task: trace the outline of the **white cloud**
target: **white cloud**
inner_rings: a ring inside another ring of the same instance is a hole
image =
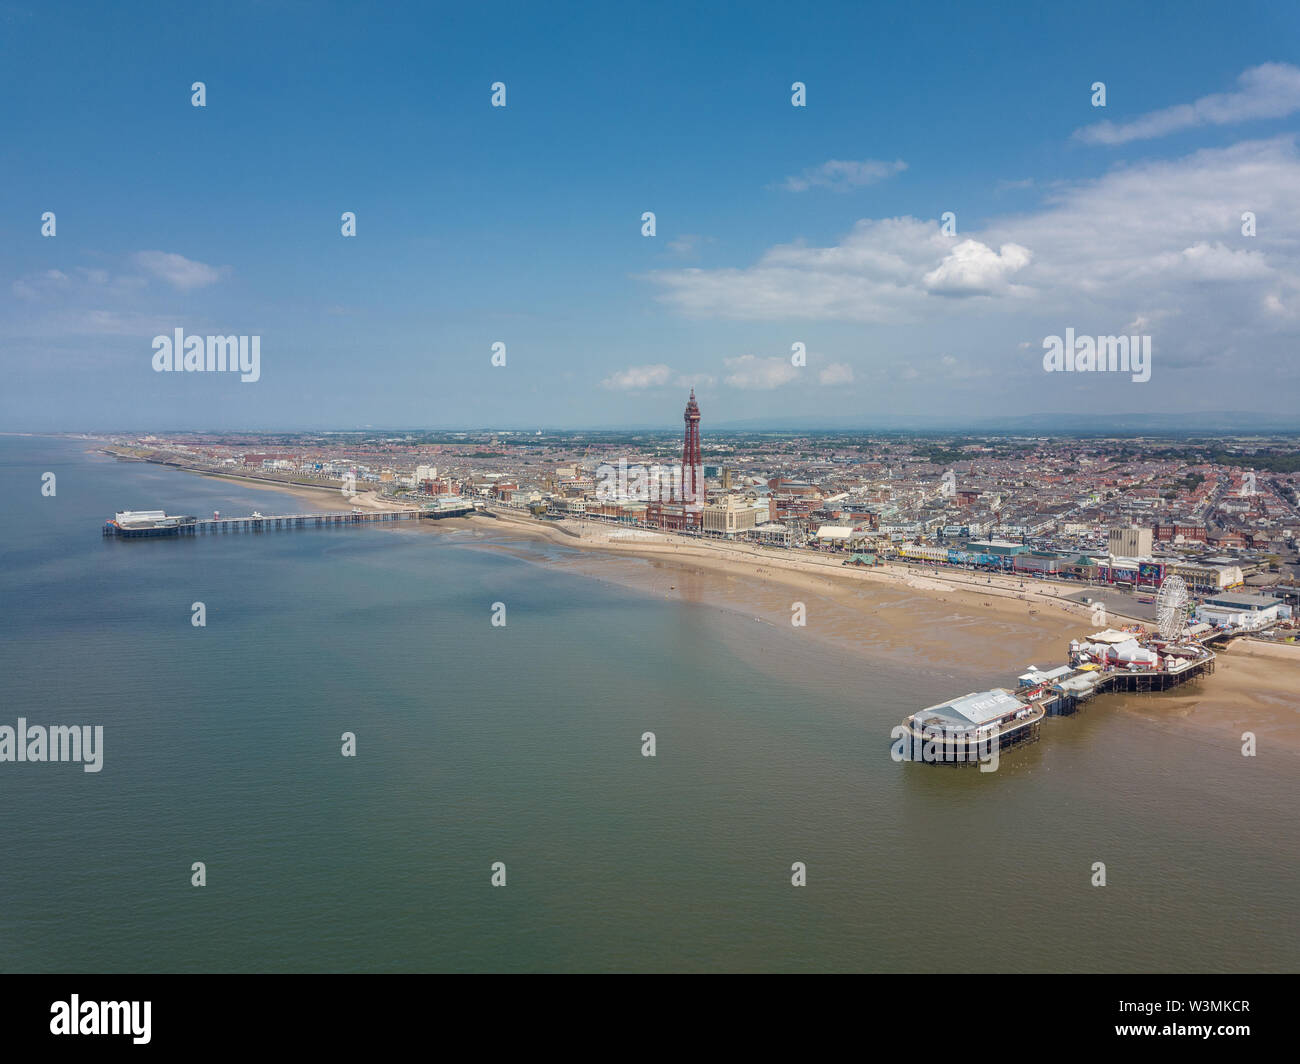
[[[877,182],[907,169],[907,165],[902,159],[891,162],[874,160],[851,161],[845,160],[829,160],[816,167],[805,170],[802,174],[786,178],[779,187],[787,191],[802,192],[814,188],[825,188],[837,191],[845,191]]]
[[[616,372],[603,380],[600,386],[613,390],[637,390],[665,386],[671,382],[674,372],[669,366],[662,364],[653,364],[632,367]]]
[[[43,295],[67,288],[69,281],[68,275],[57,269],[51,269],[14,281],[10,288],[17,298],[27,301],[38,301]]]
[[[762,358],[752,355],[723,359],[730,373],[725,377],[725,383],[734,388],[746,390],[771,390],[793,381],[800,371],[784,356]]]
[[[214,267],[194,260],[190,260],[178,254],[159,251],[140,251],[133,256],[133,261],[139,266],[177,289],[187,290],[214,284],[229,272],[229,267]]]
[[[852,383],[854,379],[853,367],[846,363],[830,363],[821,369],[818,375],[819,383],[825,386],[829,386]]]
[[[1263,307],[1268,314],[1287,319],[1295,319],[1300,313],[1300,299],[1296,298],[1296,293],[1291,293],[1291,302],[1288,304],[1279,292],[1268,292],[1263,299]]]
[[[1172,256],[1162,257],[1169,269],[1179,271],[1196,280],[1226,282],[1267,278],[1272,272],[1261,252],[1244,249],[1232,250],[1219,241],[1212,245],[1206,242],[1199,242]]]
[[[987,295],[1008,289],[1007,279],[1029,263],[1031,255],[1028,249],[1013,243],[1003,245],[999,252],[973,239],[967,239],[957,244],[945,259],[933,270],[924,275],[923,282],[927,290],[938,295],[957,296]]]
[[[1191,103],[1149,112],[1131,121],[1117,124],[1108,120],[1076,130],[1074,136],[1085,143],[1113,145],[1160,137],[1186,129],[1206,125],[1222,125],[1251,120],[1286,117],[1300,109],[1300,68],[1288,64],[1269,63],[1247,69],[1238,76],[1238,92],[1207,95]]]
[[[972,364],[949,354],[942,354],[938,360],[938,368],[931,372],[931,376],[943,379],[948,382],[959,381],[966,381],[990,376],[992,372],[987,365],[977,362]]]
[[[675,386],[683,388],[709,388],[714,385],[715,379],[713,375],[700,373],[679,375],[675,380]]]
[[[695,234],[683,234],[667,242],[667,247],[671,253],[681,258],[688,259],[696,258],[704,244],[713,242],[713,238]]]
[[[114,275],[101,268],[76,267],[70,274],[58,269],[50,269],[21,278],[11,285],[12,294],[25,302],[69,305],[74,302],[126,298],[140,291],[147,283],[144,278],[133,275]]]
[[[1133,317],[1135,307],[1169,307],[1165,330],[1190,315],[1184,339],[1203,344],[1215,333],[1230,334],[1235,345],[1261,326],[1262,283],[1277,294],[1269,320],[1283,322],[1277,306],[1290,307],[1300,280],[1300,198],[1300,163],[1294,134],[1196,152],[1178,159],[1118,167],[1098,178],[1052,186],[1041,205],[1022,213],[995,218],[957,244],[940,232],[937,223],[909,217],[859,220],[835,245],[817,246],[796,242],[773,245],[748,266],[661,270],[648,275],[662,301],[688,317],[749,321],[837,321],[969,328],[977,316],[1013,311],[1020,315],[1071,315],[1068,323],[1084,329],[1083,316],[1096,314],[1092,332],[1105,332],[1113,321]],[[1261,220],[1256,237],[1242,237],[1242,212],[1250,210]]]
[[[859,221],[838,246],[813,248],[800,243],[774,246],[753,267],[706,270],[695,268],[652,272],[649,276],[662,290],[661,298],[689,315],[748,320],[810,320],[907,321],[920,307],[926,295],[919,285],[920,276],[935,265],[949,249],[951,242],[941,235],[937,225],[910,218]]]

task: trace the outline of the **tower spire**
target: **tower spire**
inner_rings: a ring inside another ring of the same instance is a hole
[[[685,432],[682,463],[682,501],[688,505],[703,505],[705,492],[700,443],[700,423],[701,417],[692,386],[684,414]]]

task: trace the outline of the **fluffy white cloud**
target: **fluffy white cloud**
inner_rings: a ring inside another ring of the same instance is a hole
[[[819,383],[825,386],[829,386],[852,383],[854,379],[853,367],[846,363],[830,363],[819,371]]]
[[[1067,315],[1081,329],[1087,316],[1121,322],[1150,307],[1170,308],[1163,331],[1179,317],[1195,317],[1198,327],[1187,336],[1208,343],[1211,331],[1234,332],[1234,343],[1244,343],[1259,324],[1265,295],[1273,293],[1270,320],[1280,323],[1300,286],[1300,198],[1300,163],[1294,135],[1199,151],[1178,159],[1121,166],[1101,177],[1057,186],[1036,210],[991,220],[983,230],[964,234],[960,244],[942,234],[937,224],[908,217],[861,220],[835,245],[780,244],[770,248],[750,267],[662,270],[649,275],[663,301],[687,316],[754,321],[833,321],[966,327],[976,316],[1012,309],[1018,314]],[[1242,236],[1242,214],[1249,209],[1259,220],[1256,237]],[[979,293],[979,300],[950,298]]]
[[[1244,249],[1232,250],[1219,241],[1212,245],[1206,242],[1199,242],[1175,254],[1162,256],[1162,263],[1172,272],[1180,272],[1195,280],[1224,282],[1267,278],[1272,272],[1261,252]]]
[[[877,182],[907,169],[907,164],[900,159],[892,162],[873,160],[850,161],[846,160],[830,160],[816,167],[805,170],[802,174],[786,178],[779,187],[787,191],[800,192],[815,188],[825,188],[837,191],[845,191]]]
[[[190,260],[178,254],[159,251],[140,251],[133,256],[133,262],[153,275],[180,290],[188,290],[214,284],[229,272],[229,267],[214,267],[194,260]]]
[[[1193,102],[1150,112],[1128,122],[1116,124],[1108,120],[1078,129],[1073,136],[1086,143],[1108,145],[1120,145],[1131,141],[1155,138],[1186,129],[1204,125],[1222,125],[1251,120],[1286,117],[1300,109],[1300,68],[1288,64],[1270,63],[1247,69],[1238,78],[1238,92],[1207,95]]]
[[[637,390],[668,385],[672,380],[675,371],[665,364],[653,364],[631,367],[614,373],[601,382],[602,387],[613,390]]]
[[[734,388],[745,390],[771,390],[793,381],[800,371],[784,356],[762,358],[752,355],[746,355],[723,360],[729,372],[724,382]]]
[[[689,315],[748,320],[805,320],[906,321],[919,309],[926,295],[919,285],[921,274],[934,267],[951,246],[951,241],[941,235],[937,225],[910,218],[859,221],[841,244],[831,247],[810,247],[803,244],[778,245],[768,250],[753,267],[707,270],[694,268],[654,272],[649,278],[662,289],[661,298]]]
[[[999,252],[973,239],[967,239],[957,244],[937,267],[924,275],[923,282],[927,290],[938,295],[959,296],[989,295],[1008,288],[1007,279],[1029,263],[1031,255],[1028,249],[1013,243],[1003,245]]]

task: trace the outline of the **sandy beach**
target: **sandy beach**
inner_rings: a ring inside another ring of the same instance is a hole
[[[1031,665],[1046,668],[1065,663],[1069,641],[1095,630],[1090,607],[1066,599],[1081,587],[959,571],[923,571],[897,564],[866,568],[842,566],[843,557],[727,543],[588,522],[540,522],[528,516],[498,509],[491,514],[430,524],[419,531],[470,533],[465,546],[508,553],[524,560],[652,595],[735,612],[798,639],[814,638],[866,659],[880,656],[942,672],[978,672],[986,686],[1015,686],[1015,677]],[[1248,729],[1276,748],[1300,756],[1300,648],[1239,639],[1220,655],[1217,673],[1186,687],[1159,695],[1107,696],[1115,707],[1162,727],[1191,728],[1213,742],[1237,741]],[[402,505],[369,492],[346,498],[335,488],[291,485],[234,477],[246,486],[286,494],[323,510],[400,509]],[[570,548],[562,551],[537,550],[529,541]],[[1107,623],[1121,625],[1131,620],[1112,614]]]
[[[339,488],[326,485],[304,485],[290,484],[251,477],[186,469],[206,478],[236,481],[247,488],[282,494],[310,504],[322,512],[349,511],[353,509],[382,510],[395,510],[407,508],[390,500],[382,499],[377,492],[361,491],[353,495],[344,495]]]
[[[748,548],[589,523],[559,527],[506,513],[491,523],[511,535],[541,539],[575,549],[557,556],[539,556],[536,551],[497,546],[519,556],[660,596],[736,611],[791,633],[792,638],[815,637],[865,657],[882,655],[942,672],[953,666],[980,672],[988,686],[1015,686],[1015,677],[1032,664],[1045,668],[1065,663],[1067,642],[1094,630],[1090,607],[1065,600],[1079,587],[960,572],[921,573],[899,565],[864,569],[842,566],[842,557],[820,558],[773,549]],[[1243,731],[1253,731],[1261,742],[1292,757],[1300,753],[1300,648],[1240,639],[1220,655],[1216,673],[1181,689],[1156,695],[1105,696],[1108,705],[1162,727],[1192,729],[1208,742],[1238,744]],[[805,606],[806,627],[792,626],[792,606],[799,601]],[[1130,620],[1111,614],[1111,625]]]

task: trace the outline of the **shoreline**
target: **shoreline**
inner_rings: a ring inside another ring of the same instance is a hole
[[[884,655],[901,664],[959,675],[980,675],[988,687],[1007,686],[1032,664],[1047,668],[1065,662],[1068,641],[1093,631],[1092,607],[1064,598],[1083,589],[988,575],[982,585],[974,576],[925,572],[886,564],[872,570],[843,566],[840,559],[785,555],[780,548],[745,547],[593,522],[550,524],[495,509],[471,524],[435,522],[437,532],[473,530],[474,536],[457,544],[471,549],[502,552],[537,565],[569,572],[655,597],[723,609],[800,638],[809,638],[867,661]],[[1293,693],[1300,677],[1300,647],[1238,639],[1219,658],[1227,667],[1185,689],[1137,696],[1118,696],[1099,705],[1160,726],[1186,724],[1189,732],[1214,735],[1218,743],[1239,744],[1242,728],[1293,754],[1300,754],[1300,720]],[[221,476],[313,501],[332,488],[275,482],[176,467],[195,474]],[[361,500],[374,508],[401,509],[366,492]],[[557,557],[529,548],[538,542],[568,549]],[[797,628],[790,623],[796,603],[803,605],[807,623]],[[1107,624],[1149,623],[1111,613]],[[352,509],[356,498],[337,500],[336,509]]]
[[[761,574],[767,572],[800,573],[853,586],[873,585],[957,596],[959,600],[1008,600],[1026,602],[1026,611],[1050,610],[1089,625],[1093,607],[1068,599],[1086,588],[986,574],[982,585],[976,575],[955,571],[923,571],[907,566],[883,563],[871,569],[843,566],[843,556],[830,555],[825,559],[780,548],[765,548],[606,525],[588,526],[577,532],[555,525],[546,525],[517,515],[493,512],[497,518],[522,532],[562,545],[621,554],[671,558],[705,565],[727,563],[745,564],[746,570]],[[1107,623],[1148,624],[1141,619],[1111,612]],[[634,533],[626,538],[618,538],[618,532]]]
[[[314,496],[302,494],[310,492],[331,494],[337,499],[343,498],[347,502],[345,508],[360,505],[379,510],[393,510],[404,509],[400,505],[387,503],[381,500],[379,492],[365,490],[359,491],[350,496],[343,497],[340,485],[307,483],[283,480],[279,478],[215,470],[200,466],[163,462],[153,462],[148,459],[102,446],[92,450],[119,461],[141,462],[209,478],[235,481],[268,490],[279,490],[295,498],[313,499]]]

